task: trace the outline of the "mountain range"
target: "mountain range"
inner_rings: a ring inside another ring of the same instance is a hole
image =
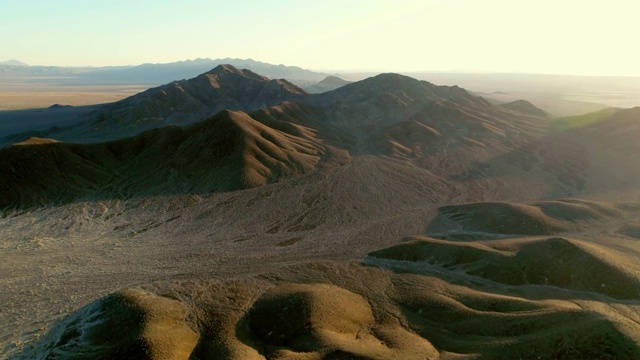
[[[61,108],[44,109],[42,114],[65,114],[54,127],[23,128],[6,136],[0,152],[0,250],[6,255],[1,265],[4,311],[0,313],[2,347],[9,358],[57,358],[388,359],[637,358],[640,354],[640,252],[636,244],[640,236],[638,108],[609,110],[559,119],[523,100],[498,105],[457,86],[441,86],[390,72],[347,84],[329,78],[339,88],[313,94],[284,79],[273,79],[223,63],[195,77],[155,87],[115,103],[83,109]]]
[[[214,173],[206,175],[182,169],[173,162],[185,163],[211,151],[201,150],[220,142],[233,144],[240,139],[262,138],[257,149],[275,148],[289,151],[288,157],[266,162],[280,164],[279,175],[296,173],[287,162],[308,155],[308,147],[282,145],[292,141],[305,145],[309,140],[323,147],[329,146],[357,155],[389,156],[423,168],[435,168],[447,159],[441,159],[442,153],[457,152],[462,161],[453,169],[437,169],[440,176],[460,176],[474,164],[504,154],[503,139],[512,138],[521,142],[508,147],[523,145],[542,134],[548,122],[545,118],[494,105],[457,87],[442,87],[396,74],[383,74],[321,94],[309,94],[285,80],[271,80],[247,70],[240,70],[230,65],[221,65],[195,78],[160,86],[90,112],[68,128],[56,128],[39,134],[60,141],[97,142],[111,140],[116,142],[88,145],[57,143],[42,147],[12,146],[4,150],[15,160],[3,160],[3,172],[17,175],[5,178],[3,188],[14,189],[14,194],[0,203],[1,208],[24,202],[15,200],[22,194],[33,196],[39,192],[21,188],[28,185],[42,190],[46,199],[33,199],[25,202],[46,203],[57,199],[67,201],[91,195],[91,188],[107,194],[125,194],[129,197],[155,189],[195,191],[193,186],[164,183],[170,178],[156,167],[165,161],[175,174],[194,174],[186,182],[210,184],[198,193],[242,188],[275,180],[267,170],[262,170],[262,180],[251,181],[229,174],[230,184],[217,185],[206,179],[219,177],[224,173],[247,173],[251,163],[259,164],[270,158],[261,152],[253,151],[233,161],[240,171],[219,170],[217,166],[202,169]],[[229,128],[214,120],[201,121],[215,116],[224,109],[228,109],[227,117],[241,117],[262,130],[244,126]],[[70,180],[33,174],[21,164],[26,155],[34,156],[33,171],[64,175]],[[163,183],[160,187],[146,180],[135,190],[129,183],[143,174],[158,173],[154,180]],[[121,178],[127,189],[114,190],[107,184]],[[311,169],[310,162],[293,161],[299,170]],[[19,142],[29,137],[28,133],[10,136]],[[191,124],[197,127],[179,128],[166,126]],[[213,140],[202,135],[209,132],[220,140]],[[314,156],[322,156],[323,150],[313,150]],[[140,151],[123,155],[128,148]],[[140,162],[139,157],[158,160]],[[77,158],[81,163],[68,168]],[[240,149],[249,145],[228,145]],[[39,182],[31,186],[29,179]],[[179,150],[191,148],[192,153]]]
[[[15,79],[27,76],[36,78],[43,83],[51,82],[71,85],[94,84],[136,84],[157,85],[177,80],[191,78],[208,71],[219,65],[229,64],[239,68],[245,68],[270,78],[285,78],[301,86],[307,86],[314,85],[329,75],[294,66],[276,65],[249,59],[236,59],[228,58],[220,59],[198,58],[198,59],[156,64],[147,63],[134,66],[78,67],[43,66],[39,65],[31,66],[16,60],[11,60],[0,63],[0,79]]]

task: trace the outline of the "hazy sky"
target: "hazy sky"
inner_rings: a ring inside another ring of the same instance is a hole
[[[640,1],[537,0],[533,1],[435,0],[402,1],[398,0],[238,0],[232,1],[174,0],[0,0],[0,60],[17,59],[33,65],[128,65],[148,62],[159,63],[198,58],[251,58],[265,62],[299,66],[316,70],[445,71],[482,71],[603,75],[640,75],[640,52],[638,48]]]

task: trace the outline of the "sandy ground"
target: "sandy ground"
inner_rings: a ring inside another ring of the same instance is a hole
[[[14,110],[34,108],[45,108],[55,104],[78,106],[89,105],[113,102],[123,99],[142,91],[146,90],[149,86],[139,85],[96,85],[92,86],[88,85],[61,85],[47,84],[13,83],[9,82],[0,84],[0,110]]]

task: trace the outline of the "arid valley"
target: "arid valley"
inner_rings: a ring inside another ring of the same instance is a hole
[[[138,358],[163,359],[585,359],[632,359],[640,356],[640,201],[637,182],[640,177],[638,133],[639,108],[612,108],[570,117],[557,117],[525,100],[500,102],[456,86],[439,86],[404,75],[386,73],[343,84],[332,90],[311,94],[286,79],[274,79],[224,63],[191,79],[170,82],[109,104],[0,112],[5,130],[0,151],[0,219],[2,351],[7,358],[87,359]]]

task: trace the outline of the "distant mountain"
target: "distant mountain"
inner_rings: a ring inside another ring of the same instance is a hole
[[[9,66],[29,66],[29,65],[23,62],[13,59],[11,60],[9,60],[0,62],[0,66],[4,65]]]
[[[324,78],[326,74],[318,73],[300,68],[295,66],[275,65],[248,59],[236,59],[227,58],[223,59],[198,59],[162,64],[146,64],[120,69],[113,69],[97,70],[83,75],[91,79],[102,79],[108,81],[126,83],[140,83],[159,84],[169,82],[178,79],[186,79],[194,77],[219,65],[228,64],[238,68],[247,69],[273,79],[278,78],[284,78],[297,84],[303,84],[316,82]]]
[[[276,65],[258,61],[251,59],[239,59],[226,58],[222,59],[210,60],[217,65],[224,64],[229,64],[239,68],[245,68],[270,78],[284,78],[298,85],[304,84],[308,82],[316,82],[321,80],[327,76],[327,74],[312,71],[295,66],[287,66],[282,64]]]
[[[524,100],[517,100],[512,102],[501,104],[502,107],[520,112],[537,116],[551,118],[552,115],[541,109],[537,107],[528,101]]]
[[[324,79],[328,74],[319,73],[293,66],[275,65],[249,59],[203,59],[199,59],[157,64],[150,63],[134,66],[88,67],[29,66],[23,63],[19,67],[13,61],[0,63],[0,78],[32,76],[42,76],[41,81],[47,83],[72,84],[80,85],[85,84],[137,84],[158,85],[177,80],[192,78],[222,64],[229,64],[235,67],[247,69],[273,79],[279,79],[284,78],[298,85],[312,85]],[[64,76],[64,78],[49,78],[56,76]]]
[[[307,92],[312,93],[321,93],[329,91],[334,90],[343,86],[350,84],[351,82],[335,76],[329,76],[319,82],[310,86],[303,87]]]
[[[36,78],[43,83],[58,83],[63,84],[77,82],[77,77],[81,74],[92,70],[91,68],[75,67],[41,66],[35,66],[7,64],[0,63],[0,82],[4,79],[10,79],[18,82],[25,81],[23,82],[32,81]]]

